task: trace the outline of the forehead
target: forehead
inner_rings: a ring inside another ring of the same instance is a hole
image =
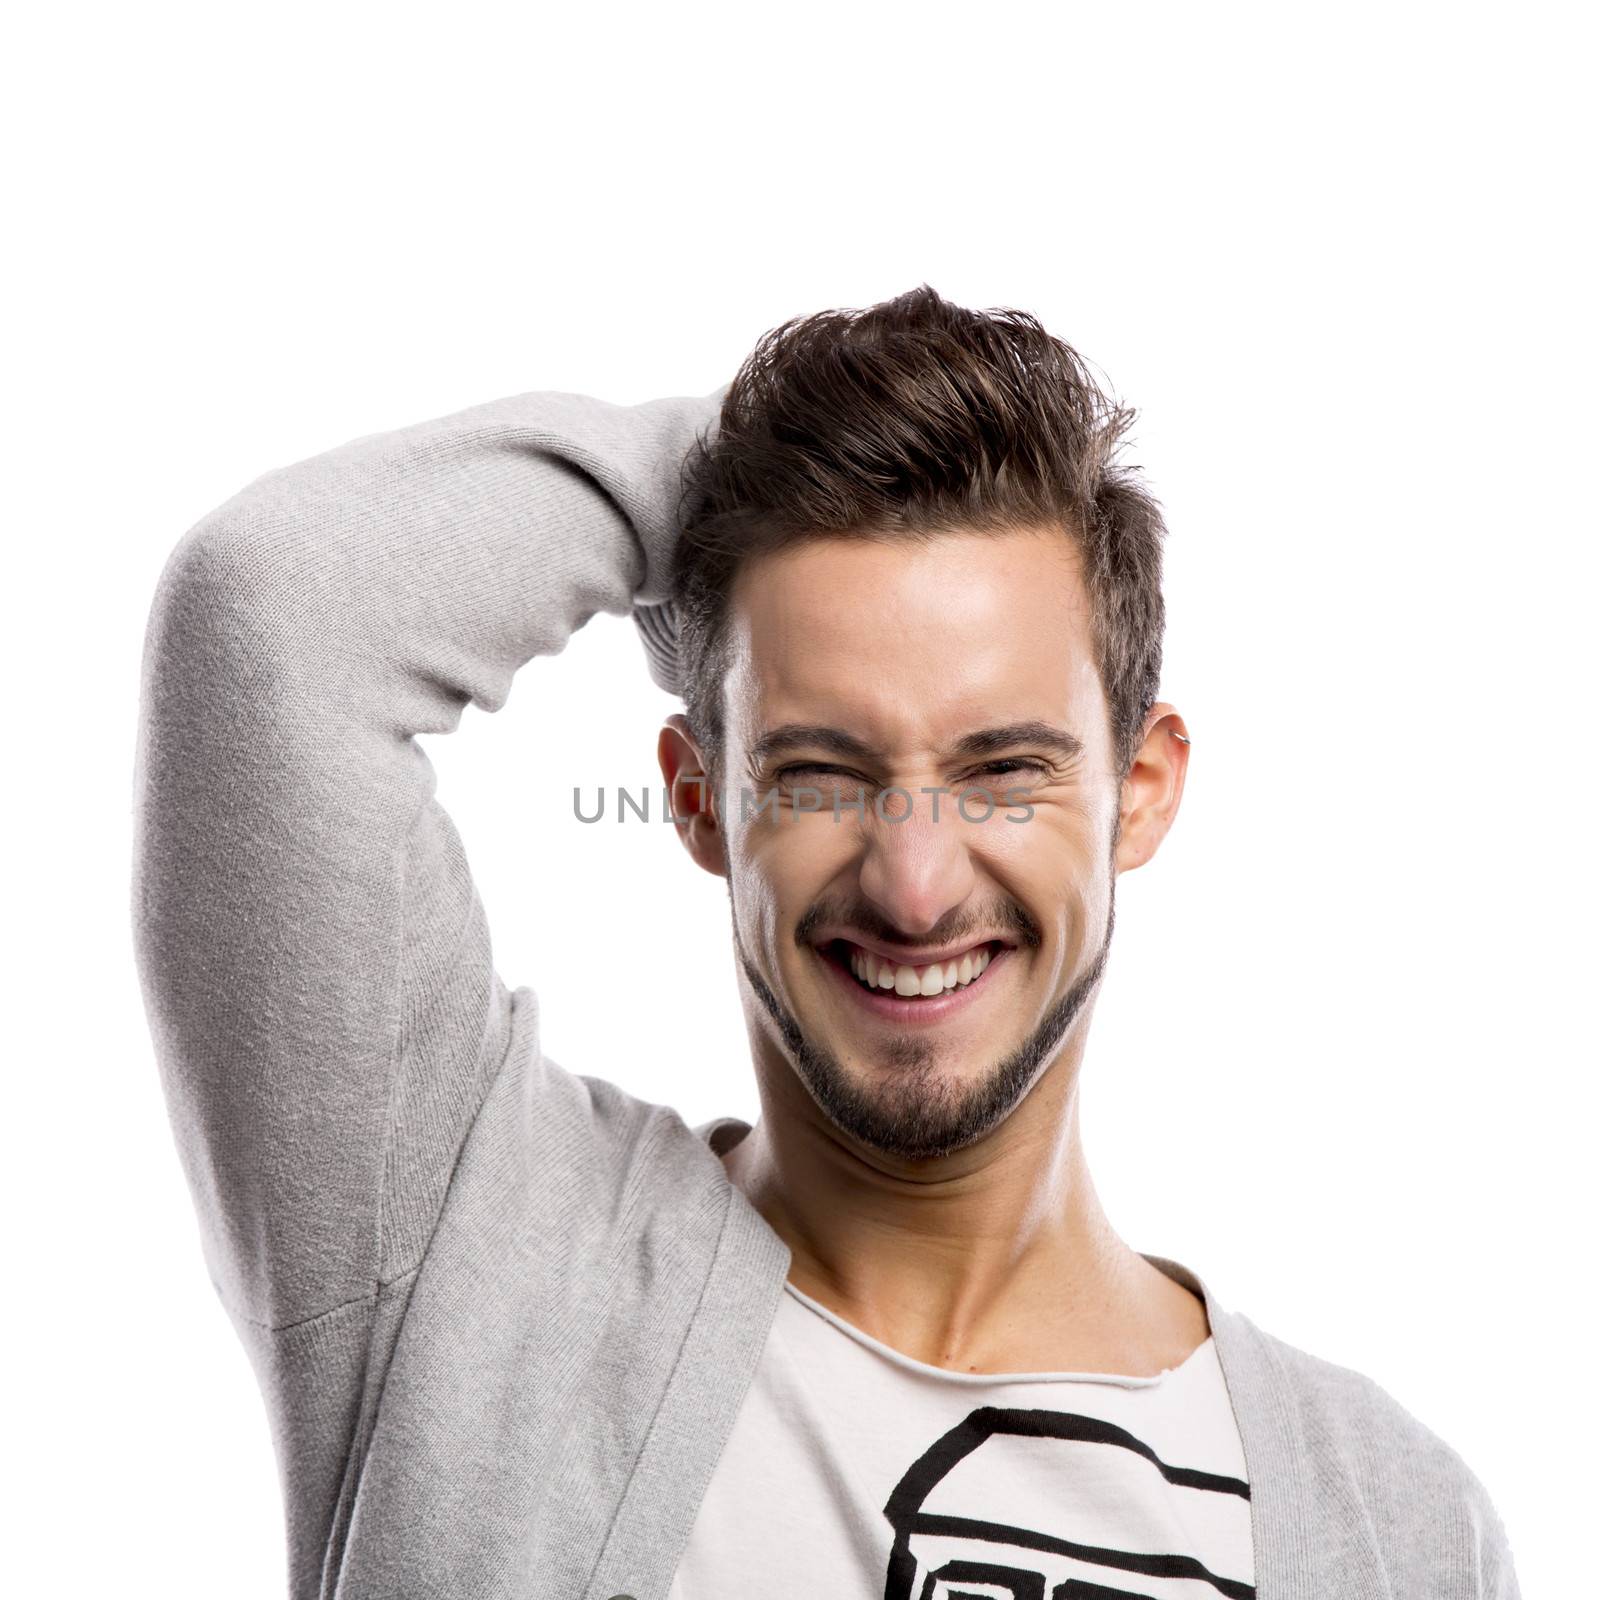
[[[1048,528],[1004,533],[948,533],[917,541],[902,537],[813,539],[760,558],[740,569],[730,600],[728,627],[730,671],[725,687],[728,733],[746,742],[780,723],[794,721],[845,726],[884,750],[932,749],[980,726],[1036,718],[1052,720],[1089,739],[1106,714],[1093,649],[1090,604],[1076,547],[1063,530]]]

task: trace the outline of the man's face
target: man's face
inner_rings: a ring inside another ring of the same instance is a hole
[[[1066,535],[1054,530],[1000,535],[942,535],[929,540],[811,540],[742,568],[732,597],[721,810],[736,946],[753,1033],[789,1062],[833,1125],[870,1148],[907,1161],[934,1158],[971,1143],[999,1125],[1026,1096],[1091,998],[1111,933],[1119,788],[1111,769],[1110,730],[1077,555]]]

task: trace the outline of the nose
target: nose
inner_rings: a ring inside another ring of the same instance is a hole
[[[886,820],[868,810],[867,847],[858,872],[861,892],[898,930],[913,937],[925,936],[971,895],[977,879],[964,837],[965,831],[950,795],[935,796],[916,793],[911,804],[897,794],[884,805]],[[938,817],[935,821],[933,801],[938,798]]]

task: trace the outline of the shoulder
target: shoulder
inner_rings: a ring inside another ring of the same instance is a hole
[[[1428,1481],[1476,1494],[1478,1482],[1456,1451],[1375,1380],[1360,1371],[1334,1363],[1258,1329],[1257,1334],[1271,1352],[1302,1407],[1345,1444],[1355,1460],[1364,1460],[1369,1469],[1406,1460],[1408,1482],[1417,1483],[1419,1474]]]
[[[1505,1528],[1484,1485],[1459,1452],[1370,1376],[1312,1354],[1260,1329],[1241,1317],[1264,1360],[1276,1370],[1310,1472],[1313,1492],[1325,1506],[1354,1492],[1360,1512],[1392,1575],[1406,1574],[1421,1589],[1446,1577],[1453,1579],[1441,1592],[1515,1600],[1518,1595]],[[1396,1593],[1413,1592],[1407,1582]]]

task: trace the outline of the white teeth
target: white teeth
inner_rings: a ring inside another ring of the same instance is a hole
[[[979,976],[990,964],[991,952],[986,949],[966,953],[957,960],[917,967],[896,964],[867,951],[851,949],[850,970],[865,986],[883,991],[891,991],[902,997],[935,997],[942,993],[968,984]]]

